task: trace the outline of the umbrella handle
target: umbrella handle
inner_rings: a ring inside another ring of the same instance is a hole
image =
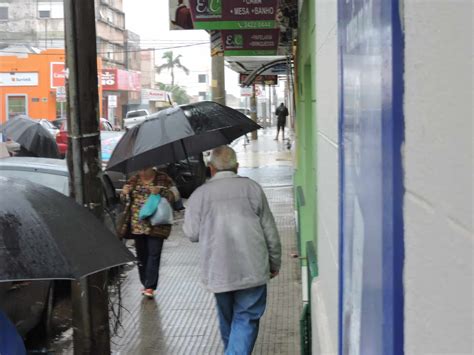
[[[189,158],[186,147],[185,146],[183,139],[180,140],[180,141],[184,152],[186,157],[186,160],[188,165],[188,169],[191,174],[191,176],[194,176],[193,172],[191,168],[191,164],[190,163]]]

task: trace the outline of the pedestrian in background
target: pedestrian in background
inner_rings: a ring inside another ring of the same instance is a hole
[[[278,140],[279,133],[281,128],[282,134],[282,138],[284,141],[285,137],[285,133],[286,119],[289,114],[287,107],[282,102],[279,107],[276,110],[275,114],[277,117],[277,132],[275,140]]]
[[[140,280],[143,286],[142,294],[149,298],[153,298],[158,284],[161,254],[164,240],[168,238],[171,232],[172,225],[162,225],[152,226],[148,219],[140,220],[139,217],[140,210],[151,194],[159,194],[166,199],[172,204],[175,198],[173,191],[175,187],[172,179],[165,172],[159,172],[152,168],[148,168],[139,171],[138,174],[129,179],[127,183],[123,187],[121,195],[122,200],[130,206],[130,216],[128,221],[130,230],[127,237],[134,239],[138,263],[138,268]]]
[[[206,288],[215,294],[221,334],[226,354],[251,354],[257,338],[260,320],[266,308],[267,284],[269,279],[278,275],[281,261],[281,243],[274,219],[263,190],[259,184],[252,180],[237,175],[238,165],[235,152],[231,147],[223,146],[212,150],[210,161],[211,179],[195,191],[189,199],[185,214],[184,233],[191,241],[200,242],[200,259],[202,280]]]

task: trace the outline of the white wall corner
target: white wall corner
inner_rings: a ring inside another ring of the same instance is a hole
[[[337,344],[332,343],[333,336],[330,329],[329,320],[324,300],[320,291],[321,289],[321,284],[317,276],[313,281],[311,287],[311,313],[312,335],[312,355],[337,355]]]

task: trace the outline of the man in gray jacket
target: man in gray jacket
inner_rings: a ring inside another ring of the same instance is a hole
[[[278,275],[281,261],[281,244],[276,225],[265,195],[260,185],[252,180],[237,175],[238,166],[235,151],[226,145],[212,150],[210,162],[211,179],[193,193],[188,202],[185,215],[184,230],[185,235],[195,242],[200,242],[200,258],[202,280],[207,289],[215,294],[221,334],[224,344],[226,354],[251,354],[258,334],[259,320],[263,314],[266,306],[266,285],[269,279]]]

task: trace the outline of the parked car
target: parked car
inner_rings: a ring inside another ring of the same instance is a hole
[[[42,126],[50,132],[53,137],[56,137],[60,130],[50,121],[46,119],[40,119],[39,122]]]
[[[144,109],[140,109],[140,110],[127,111],[126,116],[124,119],[124,127],[127,129],[131,128],[136,125],[146,120],[147,116],[150,114],[148,110]]]
[[[56,136],[56,141],[61,158],[66,156],[68,146],[68,142],[67,119],[57,119],[54,124],[60,126],[59,132]],[[104,118],[100,118],[100,130],[109,132],[114,130],[110,122]]]
[[[24,336],[31,331],[45,328],[51,320],[55,283],[50,281],[31,281],[27,282],[0,282],[0,306],[16,326],[20,333]],[[0,159],[0,175],[16,179],[23,179],[49,187],[65,195],[69,195],[69,176],[66,160],[30,157],[8,157]],[[119,213],[120,201],[108,176],[104,173],[102,181],[104,196],[104,224],[115,233],[115,222]]]

